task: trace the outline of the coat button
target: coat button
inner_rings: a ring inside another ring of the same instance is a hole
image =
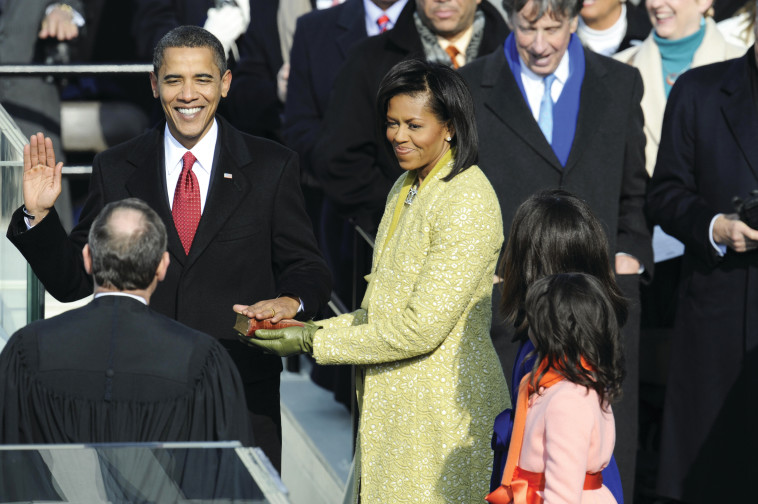
[[[110,369],[107,369],[105,372],[105,376],[109,378],[111,378],[113,377],[115,373],[114,370]]]

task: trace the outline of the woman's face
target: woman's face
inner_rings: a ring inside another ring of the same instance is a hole
[[[621,16],[622,6],[621,0],[584,0],[580,14],[583,20],[590,28],[598,30],[604,30],[609,28],[615,24]]]
[[[393,148],[401,168],[405,170],[418,170],[421,177],[425,177],[450,148],[447,138],[453,136],[447,125],[439,121],[427,105],[428,98],[426,92],[413,95],[399,94],[389,100],[386,118],[386,136]]]
[[[677,40],[693,34],[698,31],[702,15],[712,6],[712,0],[646,0],[646,7],[652,24],[658,36],[665,39]]]

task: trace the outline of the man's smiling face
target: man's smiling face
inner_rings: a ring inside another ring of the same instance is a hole
[[[158,72],[150,74],[151,83],[154,97],[159,98],[171,133],[185,148],[190,149],[204,136],[211,127],[220,99],[227,96],[231,80],[231,73],[228,69],[222,76],[219,69],[215,63],[212,50],[207,47],[168,47],[163,54],[163,62]]]

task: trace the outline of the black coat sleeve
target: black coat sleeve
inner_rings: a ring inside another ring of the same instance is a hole
[[[721,260],[711,243],[708,233],[711,221],[718,212],[702,195],[698,173],[696,153],[698,141],[697,113],[698,103],[702,98],[698,96],[697,88],[692,79],[684,78],[677,80],[669,96],[663,122],[660,146],[654,172],[647,196],[647,211],[652,221],[661,226],[663,230],[684,243],[689,254],[693,254],[710,267],[715,267]],[[716,140],[709,135],[707,142]]]
[[[325,306],[331,292],[331,274],[318,249],[311,225],[311,221],[306,212],[304,200],[299,184],[298,156],[292,152],[284,167],[282,175],[276,189],[272,219],[271,253],[278,292],[296,294],[301,300],[305,311],[299,317],[304,318],[312,318],[321,307]]]
[[[649,178],[645,169],[645,145],[646,141],[643,128],[644,120],[641,104],[643,85],[639,71],[635,70],[630,99],[630,112],[628,116],[627,137],[625,142],[624,163],[620,194],[618,227],[615,252],[625,252],[637,258],[644,267],[646,272],[645,277],[650,278],[654,266],[650,230],[646,221],[644,212],[645,196]]]

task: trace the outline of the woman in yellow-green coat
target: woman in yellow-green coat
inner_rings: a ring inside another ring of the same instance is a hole
[[[405,170],[390,192],[378,233],[368,288],[359,311],[300,327],[258,332],[248,343],[283,356],[310,351],[319,364],[353,364],[359,366],[360,419],[353,485],[353,501],[364,503],[422,503],[481,502],[488,490],[492,456],[490,445],[493,420],[508,404],[506,382],[489,335],[493,275],[503,239],[499,202],[489,182],[476,165],[478,142],[470,96],[462,79],[450,68],[415,60],[400,62],[383,78],[376,104],[388,142],[401,168]],[[238,312],[253,316],[246,306],[236,306]]]

